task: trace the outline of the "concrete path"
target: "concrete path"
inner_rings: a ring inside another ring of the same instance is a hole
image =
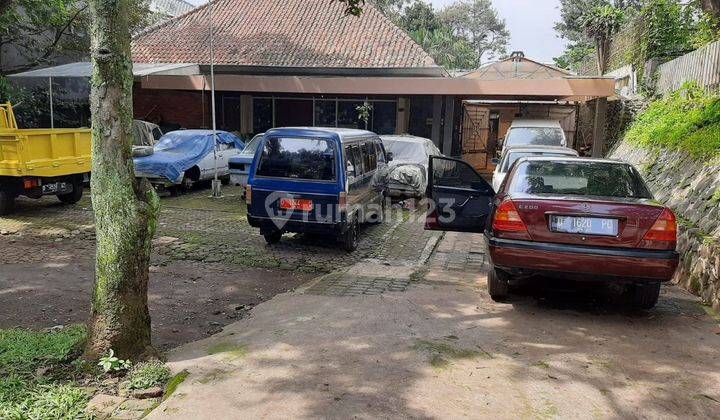
[[[483,254],[479,236],[447,234],[426,266],[418,267],[402,263],[391,266],[370,261],[359,263],[346,272],[319,279],[303,290],[280,295],[254,308],[250,317],[230,325],[213,337],[178,348],[168,356],[174,371],[188,370],[188,378],[148,417],[208,419],[245,418],[619,418],[718,417],[720,412],[720,322],[707,314],[694,297],[674,287],[665,288],[658,308],[645,312],[630,312],[576,293],[551,293],[517,297],[507,304],[492,303],[486,292]]]

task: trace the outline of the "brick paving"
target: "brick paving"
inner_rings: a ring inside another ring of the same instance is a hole
[[[230,271],[241,267],[272,268],[310,273],[328,273],[369,258],[392,262],[401,261],[415,264],[419,262],[429,241],[437,240],[439,233],[423,231],[422,211],[394,209],[387,222],[380,225],[365,225],[361,229],[358,251],[348,253],[339,248],[336,242],[325,237],[294,234],[285,235],[279,244],[268,246],[258,230],[249,226],[246,219],[246,208],[240,197],[242,190],[234,187],[223,187],[224,198],[210,199],[208,190],[199,190],[187,195],[161,198],[162,208],[152,261],[153,265],[163,265],[170,261],[188,261],[201,264],[210,263],[224,263]],[[16,213],[0,218],[0,245],[4,249],[0,256],[0,263],[23,263],[45,261],[58,261],[67,262],[77,258],[91,258],[94,252],[95,236],[91,201],[87,195],[75,206],[61,206],[53,196],[39,200],[19,199]]]
[[[487,257],[483,234],[473,234],[453,232],[448,232],[438,245],[432,257],[429,262],[430,269],[449,271],[478,272],[487,270],[489,262]]]

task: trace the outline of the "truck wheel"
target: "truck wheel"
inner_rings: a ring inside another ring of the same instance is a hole
[[[280,242],[282,235],[282,231],[277,230],[270,232],[262,234],[265,240],[267,244],[276,244]]]
[[[634,306],[641,309],[651,309],[657,304],[659,297],[661,286],[659,282],[655,283],[638,284],[630,289],[633,294],[632,301]]]
[[[5,191],[0,191],[0,215],[6,215],[12,213],[14,209],[15,203],[15,196]]]
[[[488,274],[487,279],[488,291],[492,300],[498,302],[502,302],[506,300],[509,294],[509,276],[505,273],[494,268],[491,268]]]
[[[83,192],[83,188],[82,183],[75,181],[77,182],[73,182],[73,191],[69,193],[65,194],[58,194],[57,197],[62,203],[67,204],[74,204],[78,202],[82,198]]]
[[[341,240],[341,245],[342,249],[348,252],[352,252],[356,250],[358,246],[358,224],[355,220],[348,228],[346,232],[342,235]]]

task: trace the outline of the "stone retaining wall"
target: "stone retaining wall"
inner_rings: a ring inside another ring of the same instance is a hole
[[[672,208],[679,218],[678,250],[681,255],[681,264],[675,276],[675,282],[700,297],[707,303],[720,311],[720,162],[709,163],[696,160],[686,154],[679,152],[665,152],[645,149],[622,141],[611,154],[611,158],[623,160],[632,163],[640,170],[657,199]]]

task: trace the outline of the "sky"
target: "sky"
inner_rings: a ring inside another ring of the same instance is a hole
[[[544,62],[552,62],[553,58],[562,54],[565,44],[564,40],[558,38],[553,26],[560,18],[559,0],[492,0],[499,14],[506,22],[507,27],[511,35],[511,41],[507,52],[522,50],[528,58]],[[440,8],[454,2],[454,0],[430,0],[436,9]]]
[[[504,19],[511,34],[511,41],[507,52],[522,50],[528,58],[544,62],[552,62],[553,58],[561,55],[564,49],[565,41],[559,38],[553,28],[555,22],[559,20],[559,0],[492,0],[500,16]],[[438,9],[457,0],[429,0]],[[188,0],[194,4],[202,4],[206,0]]]

